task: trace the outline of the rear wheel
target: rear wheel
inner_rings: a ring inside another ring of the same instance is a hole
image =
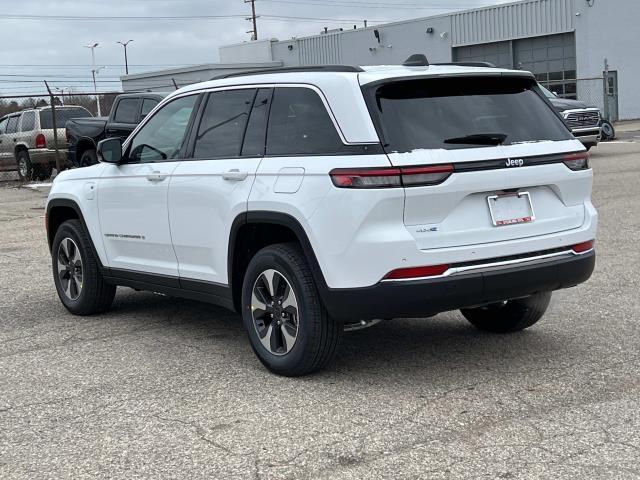
[[[64,306],[72,313],[79,315],[89,315],[106,311],[111,305],[115,295],[116,287],[105,282],[99,269],[98,262],[91,247],[91,241],[80,221],[75,219],[66,221],[60,226],[55,235],[52,247],[52,266],[55,286],[59,297]]]
[[[31,163],[29,155],[27,151],[22,150],[17,153],[16,160],[18,174],[21,180],[29,181],[33,179],[33,172],[34,174],[33,166]]]
[[[79,167],[85,167],[89,166],[94,165],[98,162],[96,150],[92,149],[84,151],[81,156]]]
[[[42,181],[46,180],[50,178],[52,173],[52,167],[47,164],[37,165],[33,166],[33,178]]]
[[[279,244],[261,249],[251,260],[244,278],[242,293],[242,309],[243,321],[253,349],[262,363],[274,373],[287,376],[302,376],[323,368],[333,359],[342,333],[342,324],[328,316],[319,296],[311,271],[299,246],[295,244]]]
[[[551,292],[543,292],[525,298],[496,303],[481,307],[466,309],[462,309],[461,312],[466,319],[477,328],[483,331],[498,333],[510,333],[523,330],[535,324],[542,318],[546,311],[550,302],[551,296]]]

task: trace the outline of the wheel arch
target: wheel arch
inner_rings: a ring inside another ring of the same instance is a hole
[[[238,215],[232,224],[229,241],[228,256],[228,280],[233,296],[233,303],[236,311],[240,311],[242,284],[244,273],[250,261],[257,252],[264,247],[278,243],[295,242],[299,244],[311,269],[312,273],[320,294],[323,299],[327,288],[326,282],[317,258],[307,235],[301,223],[291,215],[279,212],[259,211],[252,211]]]
[[[97,149],[97,145],[94,139],[89,137],[80,137],[77,142],[76,147],[76,154],[78,157],[78,162],[82,154],[86,151],[92,149]]]
[[[54,237],[58,229],[65,221],[75,219],[80,221],[90,240],[90,246],[98,263],[99,268],[103,271],[104,267],[99,256],[93,240],[81,209],[75,201],[70,199],[61,198],[50,200],[47,205],[46,214],[45,218],[49,250],[52,251]]]

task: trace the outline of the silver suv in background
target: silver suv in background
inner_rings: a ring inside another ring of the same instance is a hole
[[[62,162],[66,157],[67,141],[64,127],[68,119],[93,116],[90,112],[81,106],[57,106],[55,109],[57,133],[57,145],[54,138],[52,111],[50,107],[45,107],[30,109],[8,115],[0,119],[0,171],[17,171],[21,179],[32,180],[43,180],[50,177],[52,170],[56,164],[56,157],[55,148],[58,148]]]

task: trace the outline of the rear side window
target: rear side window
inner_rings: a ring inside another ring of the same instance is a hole
[[[21,122],[21,126],[20,128],[22,132],[26,132],[31,131],[35,129],[35,111],[29,111],[22,114]]]
[[[374,120],[389,152],[407,152],[418,149],[448,149],[471,148],[499,144],[507,145],[529,142],[567,140],[573,138],[567,128],[537,92],[535,82],[529,79],[498,77],[461,77],[455,78],[421,79],[392,82],[369,92],[368,99]]]
[[[137,122],[139,106],[139,99],[131,98],[125,98],[120,100],[116,108],[116,111],[114,117],[114,122],[119,123],[131,124],[135,124],[139,122]]]
[[[213,92],[209,95],[197,133],[193,157],[197,159],[238,157],[241,151],[242,143],[248,118],[256,93],[255,89],[242,89]]]
[[[143,99],[142,107],[141,112],[141,119],[145,118],[151,111],[159,102],[158,100],[150,99]]]
[[[6,117],[5,119],[0,120],[0,134],[2,134],[6,133],[7,121]]]
[[[19,116],[13,116],[8,119],[6,133],[16,133],[17,131]]]
[[[320,97],[315,91],[308,88],[276,88],[273,97],[269,122],[267,140],[267,155],[275,156],[280,155],[307,155],[339,153],[345,151],[345,147]]]
[[[68,119],[91,117],[91,113],[83,107],[64,107],[64,108],[55,108],[56,120],[56,129],[64,128]],[[53,129],[53,123],[51,109],[47,108],[40,111],[40,129]]]

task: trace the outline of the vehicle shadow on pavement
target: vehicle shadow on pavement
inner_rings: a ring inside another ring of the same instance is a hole
[[[508,335],[497,335],[480,332],[466,322],[458,312],[449,312],[425,319],[401,319],[385,321],[368,329],[344,334],[335,362],[311,378],[320,379],[337,375],[379,374],[390,375],[415,371],[421,378],[446,375],[459,370],[470,377],[492,369],[502,373],[531,371],[548,368],[579,353],[568,353],[567,339],[552,326],[546,325],[544,319],[537,325],[526,331]],[[108,315],[110,319],[129,324],[128,329],[161,328],[163,337],[170,338],[175,345],[195,346],[212,355],[223,352],[225,356],[233,357],[244,367],[252,365],[257,369],[263,368],[253,356],[239,315],[219,307],[193,301],[134,292],[117,297],[114,308]]]

